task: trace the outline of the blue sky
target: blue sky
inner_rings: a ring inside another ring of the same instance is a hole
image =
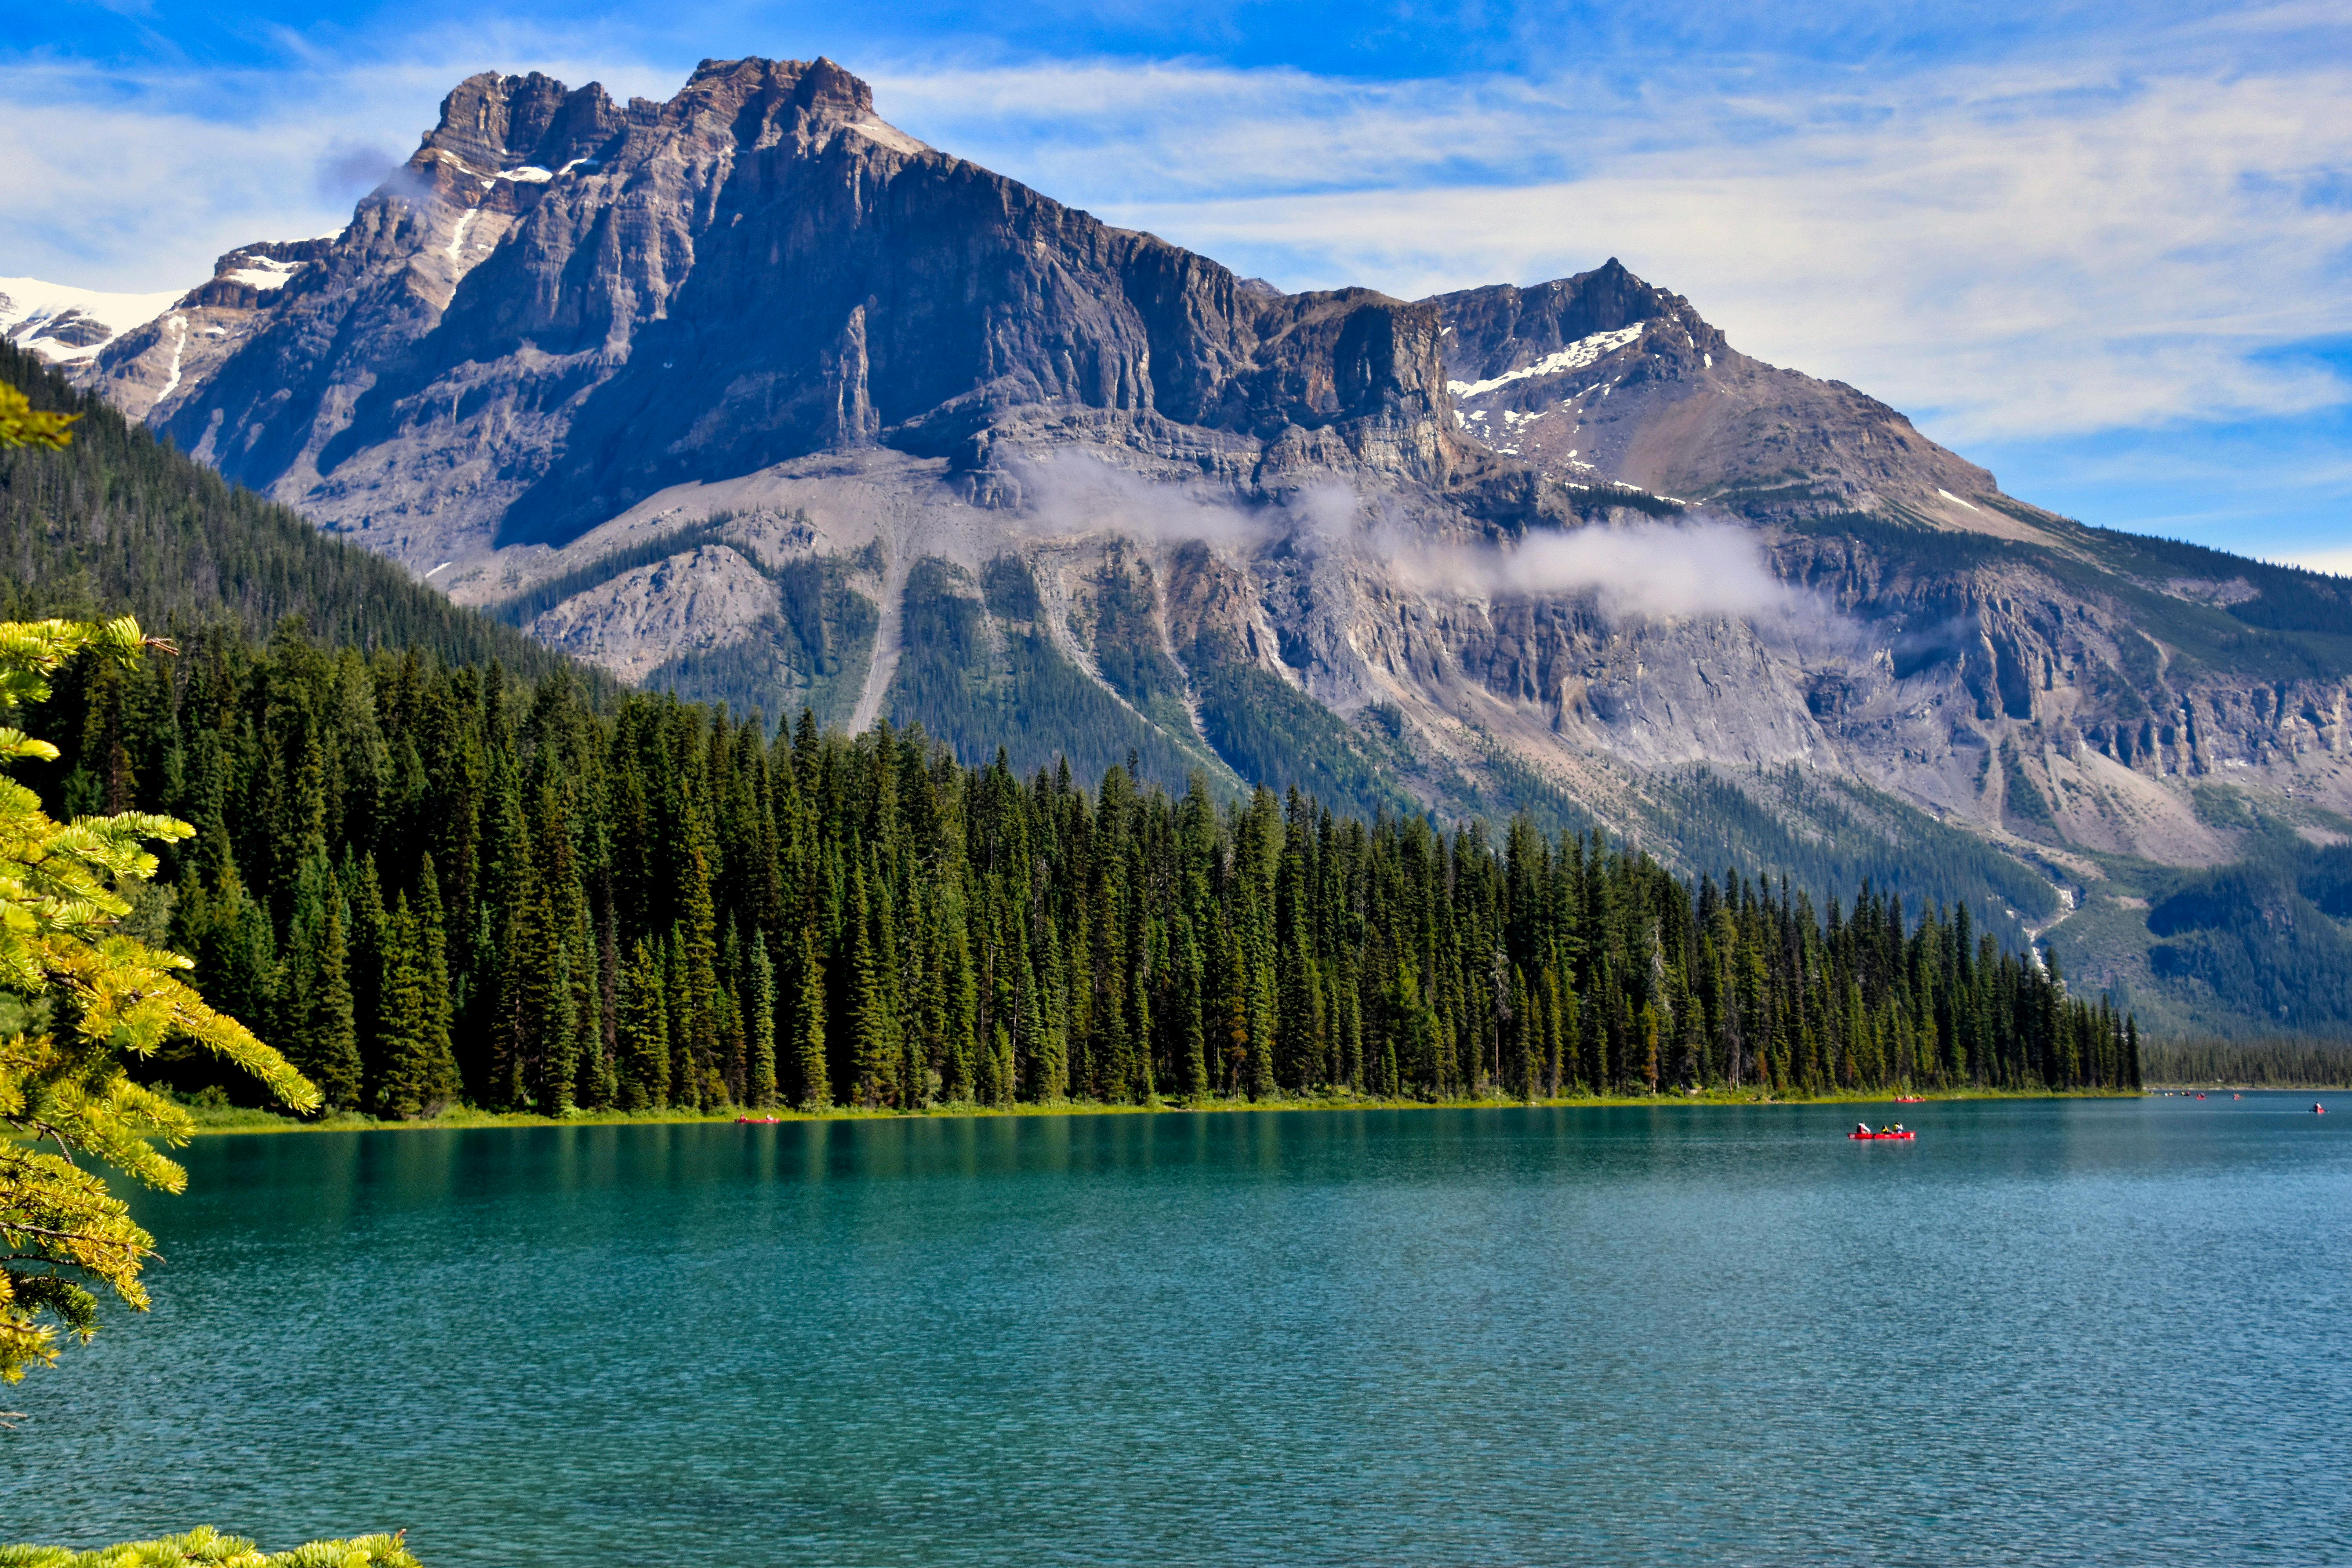
[[[1292,288],[1364,283],[1406,296],[1498,279],[1532,283],[1615,257],[1685,296],[1749,353],[1881,395],[2030,500],[2087,520],[2352,572],[2352,13],[2339,3],[2150,7],[2009,0],[1969,5],[1246,3],[769,5],[324,4],[67,0],[12,17],[0,51],[0,274],[142,291],[191,283],[231,244],[331,231],[376,172],[409,152],[449,85],[478,68],[530,69],[667,97],[700,57],[829,55],[875,82],[883,115],[926,140]]]

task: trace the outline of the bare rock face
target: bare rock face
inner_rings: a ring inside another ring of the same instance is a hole
[[[678,655],[728,646],[779,607],[775,587],[743,553],[725,545],[705,545],[627,573],[594,591],[573,596],[533,619],[528,629],[536,639],[589,662],[604,665],[628,681],[639,681]]]
[[[1525,290],[1506,284],[1432,298],[1444,322],[1448,383],[1461,429],[1481,444],[1571,486],[1622,484],[1660,495],[1719,506],[1760,519],[1857,513],[1906,516],[1934,526],[2029,538],[2032,525],[1984,500],[2000,494],[1992,475],[1921,437],[1900,413],[1843,384],[1774,368],[1738,353],[1681,297],[1642,282],[1613,259],[1599,269]]]
[[[205,387],[270,317],[293,280],[331,253],[336,241],[325,238],[293,242],[255,242],[218,258],[213,278],[179,297],[169,308],[110,342],[78,379],[97,388],[125,412],[156,426],[166,422]]]
[[[1003,433],[1080,412],[1093,438],[1164,447],[1186,444],[1179,426],[1215,436],[1213,466],[1235,475],[1339,465],[1442,480],[1454,459],[1434,310],[1361,290],[1292,297],[1248,288],[1215,262],[1101,222],[907,137],[876,117],[869,88],[830,62],[707,61],[670,102],[614,105],[599,87],[484,75],[462,83],[406,167],[361,205],[350,227],[265,300],[216,279],[191,305],[258,311],[226,358],[178,359],[179,380],[149,405],[154,422],[226,471],[419,566],[504,544],[565,542],[666,486],[866,443],[951,459],[961,473],[989,474]],[[152,378],[154,355],[214,331],[213,321],[171,327],[104,367],[115,383]]]

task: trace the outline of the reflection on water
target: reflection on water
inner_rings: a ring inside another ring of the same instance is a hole
[[[282,1546],[305,1536],[404,1526],[428,1564],[661,1563],[2332,1562],[2352,1555],[2343,1464],[2352,1140],[2294,1100],[2000,1102],[1910,1107],[1917,1144],[1849,1144],[1843,1106],[1074,1117],[216,1138],[190,1149],[191,1195],[142,1203],[165,1252],[151,1318],[115,1317],[97,1346],[16,1391],[37,1419],[1,1441],[0,1537],[94,1542],[215,1521]]]

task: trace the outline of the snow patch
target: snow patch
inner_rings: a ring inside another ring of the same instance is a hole
[[[171,317],[167,325],[173,331],[173,353],[168,377],[150,411],[150,417],[172,395],[182,381],[184,354],[187,338],[187,319],[183,316]]]
[[[1587,367],[1607,355],[1617,352],[1638,340],[1650,323],[1643,322],[1620,330],[1591,335],[1527,366],[1508,372],[1496,378],[1475,382],[1447,382],[1447,391],[1457,398],[1476,398],[1520,380],[1559,374]]]
[[[247,258],[237,268],[220,275],[223,279],[252,288],[258,291],[280,288],[309,263],[299,261],[286,262],[266,258]]]
[[[479,208],[468,208],[460,215],[446,253],[452,260],[462,263],[462,247],[467,230],[478,216]]]
[[[908,155],[919,154],[931,151],[929,146],[876,117],[870,117],[848,122],[845,128],[876,142]]]
[[[181,296],[181,291],[149,294],[106,293],[58,285],[29,278],[0,278],[0,336],[53,364],[90,361],[111,340],[163,314]]]
[[[535,165],[524,165],[511,169],[500,171],[495,178],[519,183],[543,184],[554,179],[554,173],[543,167]]]
[[[1972,512],[1976,512],[1979,510],[1958,496],[1948,490],[1938,487],[1937,493],[1951,501]]]

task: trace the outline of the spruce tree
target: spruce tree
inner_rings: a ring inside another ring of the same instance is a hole
[[[698,1015],[690,998],[685,941],[678,927],[672,925],[664,950],[664,995],[667,1021],[666,1033],[670,1044],[669,1104],[679,1109],[701,1109],[704,1103],[705,1084],[693,1041],[693,1020]],[[707,1005],[700,1013],[707,1017]]]
[[[719,1028],[718,924],[711,884],[710,849],[708,829],[700,813],[688,809],[684,865],[680,866],[682,918],[679,929],[684,984],[673,1000],[683,1013],[683,1037],[694,1086],[693,1104],[705,1105],[716,1102],[721,1047]]]
[[[813,926],[803,926],[795,967],[795,994],[793,1013],[793,1045],[796,1068],[797,1103],[805,1110],[817,1111],[830,1109],[835,1100],[829,1079],[825,973],[818,952]]]
[[[310,991],[307,1043],[317,1070],[309,1073],[331,1109],[354,1108],[361,1102],[362,1073],[349,974],[349,949],[339,898],[331,897],[325,909],[312,984]]]
[[[1218,805],[1199,786],[1174,801],[1112,768],[1091,795],[1067,773],[963,769],[911,732],[829,735],[807,718],[772,749],[712,711],[634,693],[600,707],[571,681],[527,682],[403,653],[326,652],[289,629],[256,648],[226,633],[181,683],[98,681],[75,710],[89,752],[58,760],[71,799],[187,810],[197,829],[181,859],[171,929],[214,996],[247,1011],[341,1095],[328,908],[341,909],[362,1102],[428,1109],[450,1096],[453,1059],[478,1103],[541,1108],[851,1100],[878,1108],[954,1102],[1364,1091],[1426,1098],[1727,1085],[1798,1093],[1899,1083],[2125,1086],[2137,1058],[2134,1026],[1989,938],[1962,909],[1925,908],[1916,927],[1875,889],[1816,911],[1790,885],[1732,871],[1687,889],[1640,852],[1571,834],[1439,832],[1423,818],[1351,823],[1299,796]],[[402,889],[423,1015],[384,989],[404,969],[383,900]]]
[[[771,1109],[776,1104],[778,1096],[776,1012],[777,990],[773,966],[769,956],[764,933],[755,930],[749,955],[746,990],[750,1026],[750,1058],[746,1102],[754,1109]]]
[[[376,1109],[378,1115],[404,1119],[416,1117],[423,1110],[434,1081],[435,1068],[425,967],[421,960],[417,921],[404,892],[397,896],[389,924],[382,992],[383,1016],[380,1031],[385,1060],[383,1079],[377,1089]]]
[[[879,921],[869,889],[866,865],[859,863],[852,873],[850,946],[847,960],[851,987],[851,1103],[870,1108],[880,1107],[894,1099],[898,1055],[888,992],[889,977],[878,936]]]
[[[424,855],[419,867],[415,961],[418,966],[423,990],[423,1038],[425,1058],[418,1087],[422,1110],[428,1113],[460,1098],[463,1088],[452,1037],[453,1004],[448,966],[445,912],[433,856]]]
[[[725,1093],[721,1103],[743,1103],[750,1079],[751,1047],[745,959],[732,915],[727,921],[719,946],[719,980],[716,1001],[720,1055],[719,1073]]]
[[[630,1111],[664,1109],[668,1105],[671,1088],[671,1049],[663,965],[645,938],[635,942],[623,981],[618,1066],[619,1104]]]
[[[372,1108],[376,1104],[384,1062],[381,1041],[382,988],[390,918],[383,901],[373,854],[345,860],[346,905],[351,912],[347,930],[349,954],[347,969],[352,998],[357,1045],[362,1060],[362,1104]]]

